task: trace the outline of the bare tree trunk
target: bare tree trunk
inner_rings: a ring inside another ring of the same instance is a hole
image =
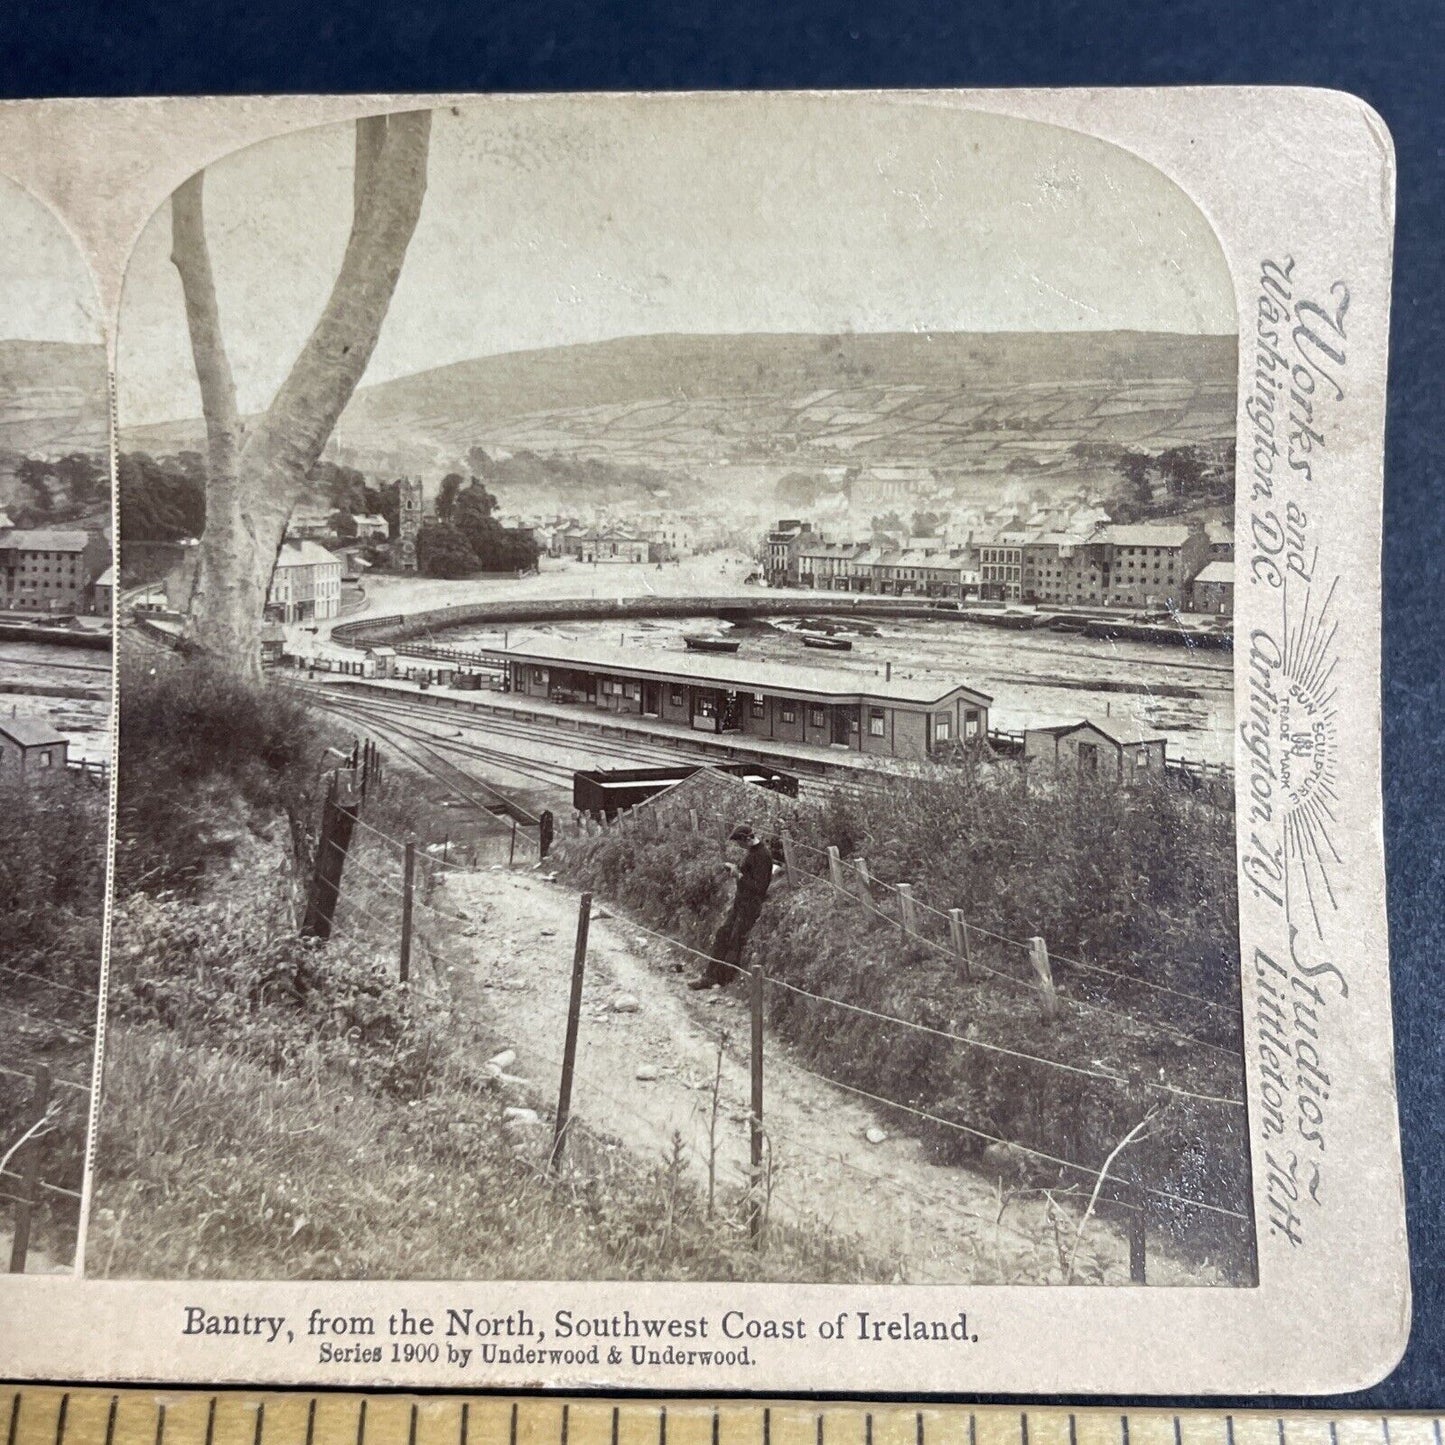
[[[425,193],[431,115],[426,111],[364,119],[357,123],[352,227],[338,275],[320,319],[266,413],[242,441],[204,231],[200,175],[178,190],[172,202],[173,260],[181,276],[208,437],[207,520],[198,555],[187,630],[187,641],[233,669],[258,676],[265,597],[290,513],[307,492],[306,480],[369,362],[391,301]]]

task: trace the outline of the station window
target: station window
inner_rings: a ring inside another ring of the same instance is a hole
[[[779,704],[781,721],[786,724],[796,723],[796,704],[790,700],[784,700]]]
[[[965,714],[965,738],[974,739],[979,736],[981,722],[980,713],[976,710],[968,710]]]
[[[812,727],[820,729],[826,725],[826,714],[824,708],[816,706],[810,709],[810,721]]]
[[[935,741],[940,743],[949,741],[951,736],[951,716],[948,712],[935,715],[934,724],[934,733]]]
[[[869,735],[876,737],[881,737],[885,736],[886,715],[884,709],[874,708],[869,711]]]
[[[52,763],[52,755],[50,750],[46,749],[39,752],[37,760],[39,768],[49,768]]]
[[[1147,768],[1149,765],[1149,756],[1147,750],[1142,750],[1136,754],[1135,762],[1137,768]]]
[[[684,703],[684,697],[683,690],[679,687],[671,687],[669,695],[670,705],[674,707],[681,707]]]
[[[544,684],[546,679],[544,669],[535,666],[532,671],[533,678],[533,682],[539,685]]]
[[[751,699],[750,710],[752,718],[762,718],[765,714],[765,701],[761,696],[753,695]]]

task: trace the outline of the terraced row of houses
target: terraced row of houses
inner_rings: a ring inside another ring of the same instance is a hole
[[[913,539],[895,548],[873,542],[830,541],[803,519],[784,519],[767,536],[764,559],[768,585],[885,595],[1170,609],[1233,615],[1234,532],[1227,524],[1190,521],[1126,524],[1104,523],[1076,532],[1011,529],[971,537],[966,544],[949,546],[940,539]]]

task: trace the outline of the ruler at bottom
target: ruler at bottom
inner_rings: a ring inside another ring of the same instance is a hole
[[[17,1386],[0,1395],[6,1445],[1443,1445],[1440,1418],[1429,1414],[1294,1413],[1035,1408],[804,1402],[608,1400],[596,1398],[434,1396],[81,1389]]]

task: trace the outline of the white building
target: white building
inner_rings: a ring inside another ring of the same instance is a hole
[[[313,541],[288,542],[283,543],[274,568],[267,599],[267,616],[285,623],[336,618],[340,611],[342,561]]]

